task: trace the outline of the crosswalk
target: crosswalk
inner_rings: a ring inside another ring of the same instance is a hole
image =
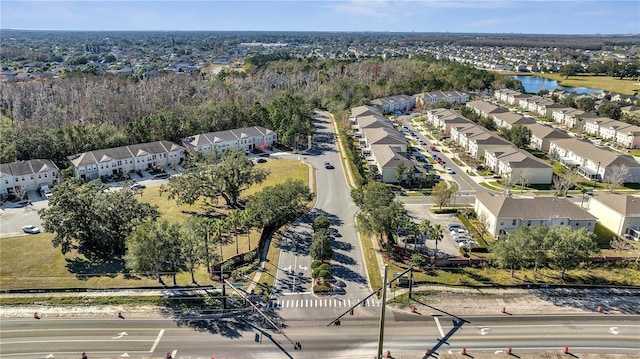
[[[273,308],[344,308],[348,308],[356,304],[361,300],[353,299],[343,299],[328,298],[324,299],[292,299],[272,300],[268,302],[268,307]],[[380,307],[380,301],[373,298],[368,298],[364,303],[364,307]]]

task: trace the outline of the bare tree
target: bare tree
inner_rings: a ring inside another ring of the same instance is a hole
[[[523,192],[525,187],[529,185],[529,182],[533,176],[532,169],[527,167],[528,168],[523,168],[518,171],[517,174],[517,179],[518,183],[521,187],[521,192]]]
[[[617,187],[622,185],[628,176],[629,172],[629,168],[624,165],[619,165],[621,166],[616,166],[612,168],[612,170],[610,174],[606,176],[605,181],[607,184],[607,189],[609,193],[613,193]]]
[[[477,226],[480,233],[480,237],[484,239],[484,234],[487,233],[491,225],[489,217],[486,212],[480,212],[477,216]]]
[[[610,242],[610,246],[611,248],[620,252],[624,251],[635,250],[635,248],[630,242],[619,236],[613,236],[611,241]]]

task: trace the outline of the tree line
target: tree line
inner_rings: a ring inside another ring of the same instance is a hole
[[[520,83],[513,79],[458,63],[423,55],[410,59],[385,60],[378,58],[361,61],[342,60],[298,59],[289,60],[277,56],[258,60],[259,66],[246,66],[246,70],[227,70],[216,75],[205,72],[192,76],[165,75],[138,81],[108,74],[74,74],[61,78],[5,84],[0,88],[0,109],[3,135],[0,141],[0,162],[5,163],[36,158],[52,158],[60,167],[66,167],[66,157],[80,152],[158,140],[168,140],[179,143],[181,138],[195,134],[258,125],[273,129],[286,144],[293,145],[311,133],[310,109],[319,107],[332,111],[339,111],[367,103],[373,99],[402,93],[413,94],[425,91],[446,90],[472,91],[507,87],[517,89]]]

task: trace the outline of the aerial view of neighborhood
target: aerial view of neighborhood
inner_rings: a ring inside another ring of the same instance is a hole
[[[172,30],[101,27],[97,16],[94,27],[17,27],[22,4],[48,6],[70,7],[68,13],[52,11],[49,17],[81,19],[70,8],[126,4],[174,6],[172,2],[5,2],[0,47],[0,358],[214,358],[219,359],[292,358],[591,359],[640,358],[640,3],[613,1],[636,10],[629,32],[577,31],[457,31],[317,30],[281,30]],[[319,1],[343,10],[354,5],[365,15],[381,11],[384,2]],[[427,6],[464,15],[471,2],[442,0]],[[259,2],[240,1],[256,8],[241,16],[257,21],[256,13],[272,14]],[[129,18],[122,13],[123,23],[149,21],[151,15]],[[602,1],[558,2],[560,8]],[[492,12],[512,1],[487,5]],[[306,5],[282,1],[293,9]]]

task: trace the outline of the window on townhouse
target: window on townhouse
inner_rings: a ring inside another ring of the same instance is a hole
[[[504,224],[504,223],[502,220],[500,223],[500,226],[503,226]]]
[[[564,221],[562,221],[561,220],[560,225],[564,225]]]
[[[531,223],[530,219],[527,223],[527,226],[531,226],[532,221]]]
[[[48,177],[47,173],[45,173],[44,176],[46,179]]]
[[[516,224],[516,219],[513,219],[512,221],[512,225],[515,226]]]
[[[10,182],[7,180],[5,180],[5,184],[8,184]]]
[[[41,179],[42,177],[41,173],[40,175],[39,173],[38,178]]]
[[[575,223],[576,228],[578,225],[579,227],[579,223]]]

